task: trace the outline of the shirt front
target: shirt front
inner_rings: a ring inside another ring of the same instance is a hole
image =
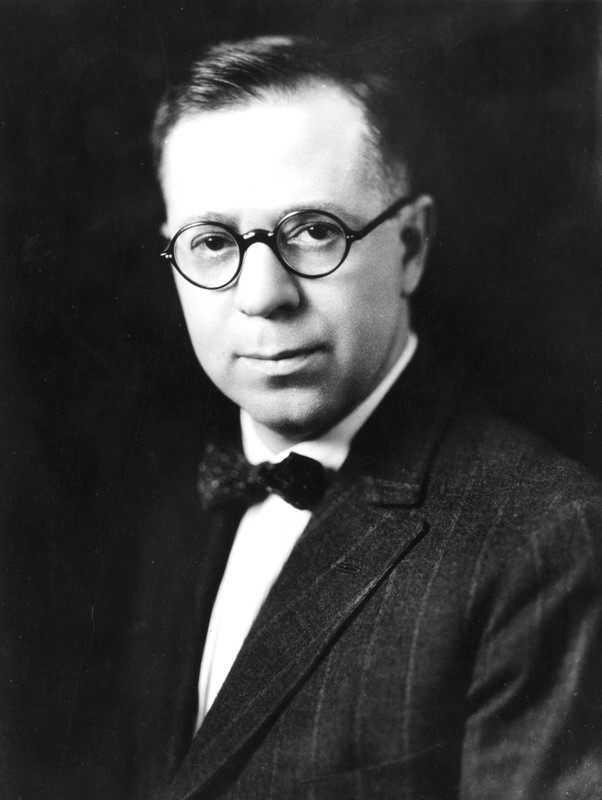
[[[270,494],[266,499],[251,506],[244,515],[239,525],[212,611],[201,664],[199,683],[199,704],[196,729],[197,731],[220,690],[264,601],[310,519],[311,511],[293,507],[276,494]],[[293,452],[319,460],[327,470],[337,471],[347,458],[353,438],[370,416],[409,363],[417,347],[417,336],[410,332],[405,348],[396,363],[370,395],[343,420],[317,439],[299,443],[274,455],[259,438],[252,418],[241,410],[242,443],[245,455],[250,463],[279,462]]]

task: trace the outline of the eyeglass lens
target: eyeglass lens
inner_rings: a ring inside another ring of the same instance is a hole
[[[285,219],[278,227],[276,233],[276,248],[282,260],[295,271],[305,276],[316,277],[330,272],[340,264],[345,254],[347,246],[345,231],[336,220],[327,215],[314,212],[300,212]],[[208,288],[218,288],[230,282],[237,273],[240,263],[240,250],[237,240],[228,229],[217,223],[199,223],[181,231],[174,243],[174,259],[181,272],[195,283]]]

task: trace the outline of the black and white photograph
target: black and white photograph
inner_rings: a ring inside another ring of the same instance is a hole
[[[602,3],[589,0],[0,0],[0,800],[598,800],[602,795]]]

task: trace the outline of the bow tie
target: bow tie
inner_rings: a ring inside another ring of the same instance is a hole
[[[249,505],[261,501],[270,493],[275,493],[282,497],[286,502],[299,509],[310,509],[321,499],[328,485],[325,469],[320,462],[293,452],[281,462],[274,464],[267,462],[251,466],[242,453],[223,451],[213,444],[208,444],[205,449],[198,473],[198,488],[203,509],[206,510],[236,500],[245,500]]]

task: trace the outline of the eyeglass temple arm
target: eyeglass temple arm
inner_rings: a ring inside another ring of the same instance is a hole
[[[363,228],[358,231],[348,231],[347,239],[358,240],[364,237],[386,220],[391,217],[402,208],[415,200],[416,195],[412,194],[400,198],[370,222]]]

